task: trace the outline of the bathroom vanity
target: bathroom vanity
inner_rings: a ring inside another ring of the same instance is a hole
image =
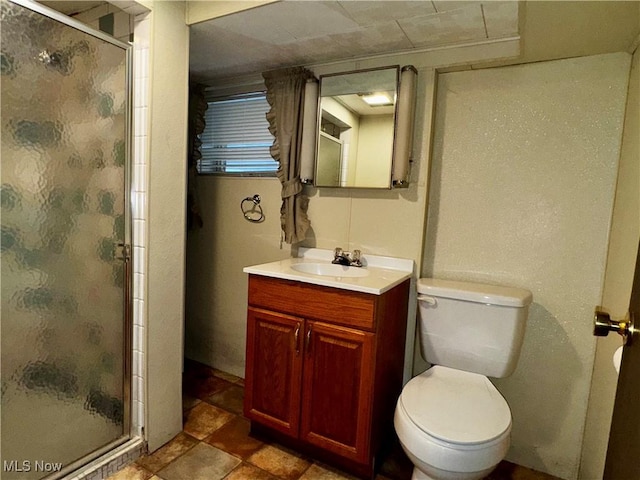
[[[404,270],[373,266],[374,260],[361,270],[354,267],[331,266],[330,259],[319,262],[317,249],[303,251],[303,257],[246,268],[249,275],[248,294],[247,337],[244,414],[250,419],[254,433],[269,435],[296,448],[362,476],[370,476],[374,469],[374,461],[383,439],[391,434],[393,411],[402,386],[402,381],[409,289],[413,261],[402,260]],[[337,268],[323,269],[322,264]]]

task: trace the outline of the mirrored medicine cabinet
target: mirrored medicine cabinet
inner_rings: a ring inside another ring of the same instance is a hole
[[[391,188],[394,136],[397,110],[399,66],[320,76],[315,175],[314,186],[321,187]]]

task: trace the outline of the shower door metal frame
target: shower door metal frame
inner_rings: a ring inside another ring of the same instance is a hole
[[[123,436],[93,451],[64,467],[60,471],[46,477],[42,480],[53,480],[61,478],[81,468],[96,459],[130,440],[133,435],[131,421],[132,400],[131,395],[133,343],[132,274],[133,257],[132,240],[132,164],[133,95],[133,44],[122,42],[103,32],[97,30],[66,15],[31,0],[8,0],[9,2],[25,8],[113,45],[124,50],[126,66],[125,79],[125,159],[124,170],[125,226],[123,252],[124,271],[123,302],[124,306],[123,317],[124,326],[123,331],[123,407],[124,411],[123,426]]]

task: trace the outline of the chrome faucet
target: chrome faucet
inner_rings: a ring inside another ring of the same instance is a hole
[[[338,246],[334,251],[334,258],[331,263],[334,264],[338,264],[348,266],[362,267],[361,255],[361,251],[356,249],[351,252],[342,251],[344,250]]]

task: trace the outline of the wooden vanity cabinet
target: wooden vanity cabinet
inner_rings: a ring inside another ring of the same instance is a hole
[[[256,275],[249,275],[249,304],[247,322],[247,345],[244,414],[263,431],[272,431],[291,439],[311,453],[328,453],[325,461],[335,460],[340,466],[363,476],[369,476],[373,473],[375,456],[385,435],[390,433],[395,405],[402,386],[409,280],[380,295],[357,292]]]

